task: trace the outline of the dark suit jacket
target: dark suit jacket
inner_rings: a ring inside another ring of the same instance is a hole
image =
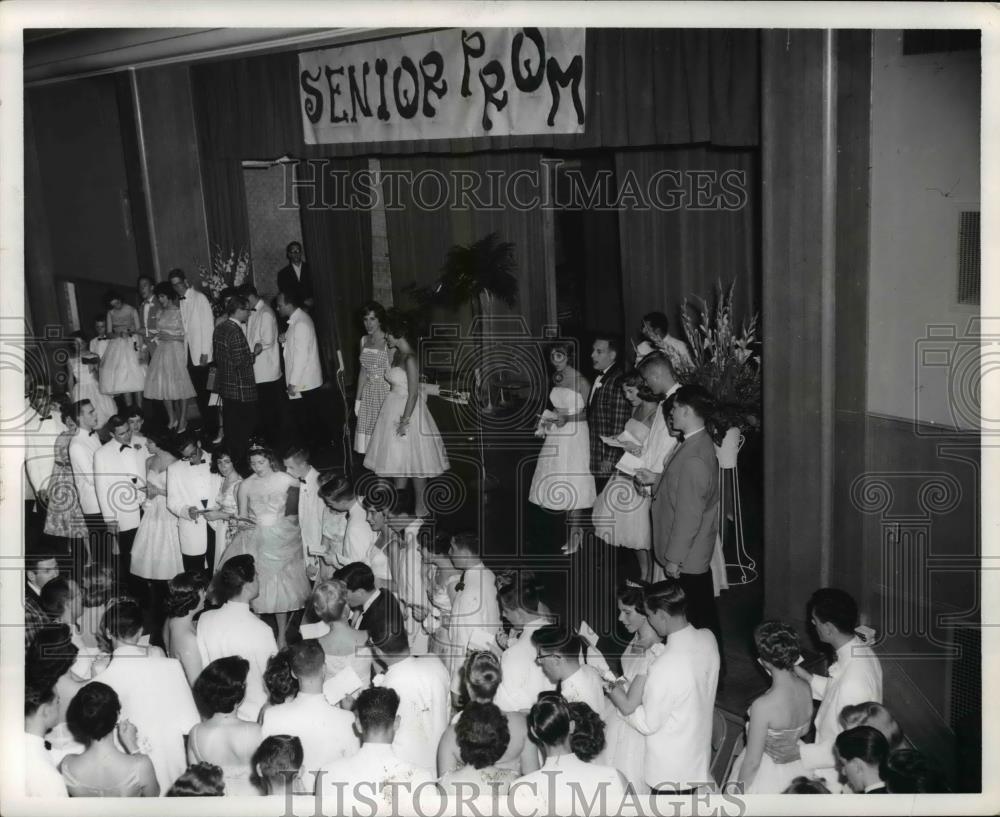
[[[241,402],[251,402],[257,400],[257,393],[253,367],[253,355],[243,330],[232,320],[228,318],[213,329],[213,356],[216,373],[214,390],[220,397]]]
[[[277,275],[277,284],[279,292],[289,293],[297,291],[302,299],[314,298],[311,269],[307,262],[303,262],[301,269],[301,279],[297,279],[294,270],[290,264],[280,269]]]
[[[675,449],[654,489],[651,508],[654,551],[658,562],[670,561],[680,565],[682,573],[700,574],[708,571],[716,540],[718,506],[720,495],[718,464],[712,439],[706,428],[688,438]]]
[[[41,607],[39,595],[25,582],[25,617],[25,644],[26,648],[33,642],[38,631],[50,621],[49,617]]]
[[[397,632],[406,631],[401,607],[394,594],[383,588],[372,604],[362,616],[360,628],[368,632],[370,641],[377,646],[385,642],[389,636]]]
[[[632,408],[627,401],[621,391],[621,380],[624,374],[617,364],[609,369],[602,379],[600,387],[593,392],[587,408],[587,417],[590,440],[590,471],[596,475],[608,475],[613,472],[615,464],[622,455],[622,451],[606,444],[599,438],[603,436],[617,436],[623,429],[631,414]]]

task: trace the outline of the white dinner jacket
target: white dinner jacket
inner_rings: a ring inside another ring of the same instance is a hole
[[[25,468],[28,480],[24,499],[32,499],[39,491],[46,490],[55,464],[55,453],[54,446],[58,435],[66,430],[58,413],[58,407],[54,403],[50,408],[50,416],[44,420],[26,398],[23,425],[25,436]]]
[[[626,720],[645,737],[644,781],[652,788],[690,788],[711,783],[711,740],[715,700],[720,662],[716,639],[711,631],[689,625],[669,636],[664,651],[650,664],[641,704]]]
[[[100,509],[106,523],[117,523],[119,532],[134,530],[139,526],[141,505],[145,497],[145,456],[130,442],[124,447],[113,438],[94,452],[94,472],[95,488]]]
[[[261,298],[250,312],[246,326],[246,330],[249,347],[253,350],[256,343],[260,343],[263,351],[255,358],[253,366],[255,383],[268,383],[278,379],[281,375],[280,350],[278,340],[278,326],[275,313]]]
[[[94,454],[101,446],[97,431],[89,432],[80,428],[70,442],[69,451],[74,480],[82,512],[90,515],[102,513],[98,500],[94,477]]]
[[[299,483],[298,506],[298,512],[304,556],[308,562],[310,552],[320,552],[322,543],[324,513],[327,507],[319,494],[319,472],[312,466],[303,481]]]
[[[212,341],[215,325],[211,305],[206,296],[190,286],[179,303],[185,337],[185,345],[193,365],[199,365],[201,355],[207,355],[206,362],[211,363],[213,359],[213,345]]]
[[[186,460],[179,460],[167,467],[167,506],[171,513],[178,518],[178,530],[182,554],[193,556],[204,554],[207,550],[208,534],[208,524],[201,514],[195,521],[189,518],[187,510],[192,506],[198,509],[203,509],[202,500],[207,500],[207,508],[216,508],[218,495],[222,480],[221,475],[211,473],[207,455],[200,465],[192,465]]]
[[[531,640],[532,634],[542,627],[552,623],[548,619],[540,618],[525,625],[520,636],[510,636],[507,648],[501,656],[501,681],[493,701],[502,711],[527,711],[535,703],[540,692],[554,690],[555,684],[548,680],[541,668],[536,663],[537,651]]]
[[[290,395],[290,399],[298,399],[299,393],[317,388],[323,384],[316,332],[312,318],[303,310],[299,308],[290,315],[284,342],[283,357],[285,365],[285,376],[287,385],[296,389],[296,395]]]

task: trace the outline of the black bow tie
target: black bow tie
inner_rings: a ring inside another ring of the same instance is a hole
[[[51,750],[52,746],[51,742],[47,740],[43,740],[44,748],[47,750]]]
[[[91,430],[88,434],[88,436],[93,436],[97,433],[96,430]]]
[[[120,452],[128,449],[132,446],[128,444],[122,444],[120,447]]]
[[[306,484],[306,480],[303,478],[299,478],[298,482],[299,481],[302,484]]]
[[[199,460],[199,461],[195,463],[195,462],[188,461],[190,466],[194,466],[203,464],[203,460]]]
[[[180,300],[186,300],[186,296],[181,296],[177,299]]]
[[[455,589],[456,593],[459,592],[464,591],[465,587],[464,579],[465,577],[465,571],[463,571],[461,575],[458,583],[456,584]]]
[[[51,414],[47,416],[40,416],[40,419],[43,421],[51,420],[52,418]]]

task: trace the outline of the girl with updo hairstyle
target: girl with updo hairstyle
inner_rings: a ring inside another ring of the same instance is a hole
[[[284,735],[274,735],[263,740],[253,754],[251,762],[252,769],[251,780],[258,794],[265,796],[276,796],[284,798],[287,792],[295,793],[307,793],[301,790],[300,776],[304,755],[300,739],[296,736]]]
[[[262,739],[259,723],[241,720],[236,712],[246,693],[246,680],[251,666],[246,659],[235,655],[218,659],[208,664],[195,681],[193,689],[195,699],[204,720],[191,729],[188,740],[187,757],[190,764],[202,762],[214,764],[222,769],[225,780],[225,792],[227,796],[254,796],[255,790],[250,782],[252,754]]]
[[[506,716],[492,703],[472,702],[461,712],[454,727],[462,767],[440,776],[438,784],[445,796],[461,795],[462,789],[471,786],[474,792],[488,792],[495,798],[507,796],[510,784],[520,775],[517,770],[496,766],[508,748],[510,737]]]
[[[846,730],[858,726],[871,726],[879,730],[885,737],[889,745],[890,751],[902,748],[904,735],[901,728],[892,713],[884,706],[877,702],[871,701],[859,704],[845,706],[841,711],[838,717],[838,721],[842,729]]]
[[[370,676],[373,657],[369,647],[367,631],[354,629],[349,622],[350,609],[347,603],[347,588],[343,581],[333,579],[320,582],[315,586],[308,602],[317,618],[330,629],[317,639],[324,651],[327,670],[331,677],[350,665],[362,680],[367,680]]]
[[[291,658],[292,647],[285,647],[269,658],[263,676],[264,686],[268,693],[268,699],[262,708],[258,720],[259,724],[263,722],[264,712],[268,707],[280,705],[286,701],[294,698],[299,692],[299,683],[292,671]]]
[[[214,764],[204,763],[191,764],[174,783],[164,796],[171,797],[196,796],[221,796],[225,794],[225,783],[222,769]]]
[[[540,769],[519,779],[516,789],[535,793],[530,804],[548,814],[561,813],[557,804],[570,802],[570,797],[586,797],[585,802],[593,802],[599,796],[609,805],[623,802],[627,786],[626,778],[614,767],[593,763],[591,759],[601,753],[604,743],[603,722],[587,704],[570,704],[557,692],[543,692],[527,715],[531,739],[540,746],[545,759]]]
[[[76,741],[86,747],[82,754],[67,755],[59,766],[70,797],[155,797],[159,795],[159,787],[152,762],[149,757],[139,752],[137,728],[126,720],[119,722],[121,703],[115,690],[103,683],[91,682],[79,690],[70,702],[66,716],[67,726]],[[125,751],[118,749],[115,743],[116,734]]]
[[[438,777],[457,771],[470,761],[463,758],[457,732],[457,725],[462,714],[472,707],[488,704],[494,706],[493,701],[503,677],[499,659],[490,651],[485,650],[469,653],[459,673],[459,686],[457,701],[459,712],[452,720],[440,739],[437,754]],[[514,777],[538,770],[540,763],[538,752],[529,737],[526,716],[520,712],[502,712],[506,725],[507,738],[503,751],[489,764],[499,770],[513,771]]]
[[[749,709],[746,747],[734,764],[730,781],[742,785],[744,794],[775,794],[783,792],[795,778],[807,773],[800,759],[783,763],[779,761],[791,755],[796,756],[795,745],[809,730],[813,716],[812,693],[809,685],[795,674],[794,669],[800,655],[800,644],[795,630],[784,622],[764,621],[754,630],[754,640],[759,663],[773,680],[770,689],[754,701]]]

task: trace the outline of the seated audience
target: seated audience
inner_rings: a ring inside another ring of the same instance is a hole
[[[83,754],[66,756],[59,767],[71,797],[154,797],[159,796],[160,788],[152,761],[148,756],[139,752],[139,735],[136,727],[127,720],[119,721],[122,709],[118,696],[110,686],[99,682],[91,682],[82,688],[74,697],[67,710],[67,725],[75,740],[85,747]],[[126,751],[119,750],[115,743],[115,734]]]
[[[237,710],[246,693],[249,662],[237,655],[214,660],[200,674],[194,684],[194,695],[201,713],[205,720],[191,729],[187,749],[187,762],[213,764],[220,768],[225,780],[225,793],[229,796],[254,796],[257,789],[250,783],[251,759],[263,736],[259,724],[239,718]]]
[[[210,763],[199,762],[191,765],[174,783],[166,793],[166,797],[201,796],[222,796],[228,793],[225,786],[225,779],[221,768]]]

